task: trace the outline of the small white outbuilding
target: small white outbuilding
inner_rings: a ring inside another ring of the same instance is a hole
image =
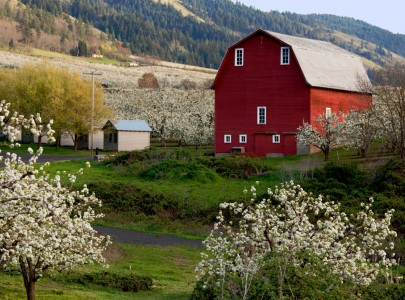
[[[118,120],[115,122],[107,121],[103,127],[104,137],[104,145],[103,149],[107,151],[126,151],[141,150],[150,147],[150,134],[152,130],[149,126],[147,122],[143,120]]]

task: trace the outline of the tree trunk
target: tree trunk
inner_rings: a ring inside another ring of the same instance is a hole
[[[324,161],[329,161],[329,151],[325,151],[327,150],[323,151],[324,155]]]
[[[35,282],[30,281],[29,280],[28,285],[25,286],[27,295],[27,300],[35,300]]]
[[[41,146],[42,144],[42,135],[40,135],[42,134],[38,135],[38,150]]]
[[[55,147],[57,151],[59,149],[61,141],[61,137],[59,135],[56,139]]]
[[[22,276],[23,276],[24,284],[26,290],[27,300],[35,300],[35,281],[36,283],[35,269],[32,265],[31,261],[28,259],[25,261],[23,257],[20,257],[19,260],[20,268]]]
[[[361,150],[360,148],[361,157],[366,158],[368,161],[369,157],[369,152],[368,150],[370,149],[366,148],[362,148]]]
[[[74,136],[74,151],[77,151],[78,145],[78,136],[76,133]]]

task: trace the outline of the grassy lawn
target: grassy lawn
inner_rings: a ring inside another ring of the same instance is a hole
[[[88,150],[79,150],[75,151],[73,147],[61,147],[55,148],[57,147],[45,144],[40,145],[43,149],[43,154],[41,155],[52,155],[59,156],[57,155],[79,156],[84,156],[88,155],[90,159],[90,151]],[[4,152],[12,152],[20,154],[28,154],[28,148],[32,148],[35,152],[38,148],[38,144],[21,144],[20,147],[16,147],[10,148],[9,144],[2,144],[1,147],[1,151]]]
[[[194,269],[200,258],[200,249],[181,247],[159,247],[117,244],[111,247],[106,255],[110,262],[107,271],[122,274],[128,274],[132,273],[149,276],[153,279],[154,287],[152,291],[130,292],[123,292],[117,289],[104,287],[96,285],[84,285],[68,282],[70,276],[74,274],[84,274],[90,272],[106,270],[100,266],[91,266],[81,267],[70,273],[57,273],[45,276],[39,280],[36,287],[38,300],[58,299],[63,300],[98,299],[169,299],[188,299],[191,293],[195,283]],[[14,274],[0,273],[0,299],[26,299],[25,292],[21,276]]]
[[[102,199],[107,203],[104,218],[97,221],[97,225],[108,226],[159,233],[166,233],[189,238],[203,239],[211,229],[211,225],[218,211],[218,204],[225,201],[239,201],[244,199],[243,189],[248,188],[257,181],[261,181],[256,193],[260,196],[266,193],[267,189],[287,180],[293,179],[297,181],[310,176],[313,169],[324,165],[323,156],[318,154],[309,156],[294,156],[279,158],[261,158],[257,161],[268,169],[264,173],[244,179],[236,178],[216,177],[211,181],[168,179],[150,180],[141,176],[139,171],[149,166],[136,161],[129,164],[110,164],[106,162],[92,162],[91,168],[85,170],[84,175],[78,176],[74,188],[78,188],[85,183],[90,185],[95,183],[97,188],[114,187],[110,195],[123,193],[129,199],[120,199],[126,204],[138,201],[132,194],[146,195],[151,198],[141,200],[137,205],[144,207],[155,203],[164,208],[155,214],[142,213],[132,208],[113,209],[111,198]],[[152,291],[130,292],[123,292],[117,289],[91,284],[84,285],[70,282],[70,278],[79,274],[104,271],[103,267],[91,265],[79,268],[69,274],[56,273],[41,279],[37,286],[37,299],[177,299],[189,299],[195,283],[193,270],[200,260],[201,249],[182,247],[161,247],[121,244],[114,244],[106,254],[110,266],[108,272],[127,275],[135,274],[149,276],[153,279],[154,287]],[[378,152],[378,144],[369,159],[359,158],[354,151],[342,149],[331,151],[330,160],[341,163],[354,162],[363,169],[372,169],[389,159],[389,155]],[[21,276],[0,272],[0,299],[26,299]],[[83,168],[89,159],[76,159],[78,160],[52,162],[47,171],[52,174],[62,170],[72,174]],[[73,149],[64,147],[59,149],[45,145],[44,155],[89,155],[89,151],[73,151]],[[210,149],[198,149],[191,154],[200,156],[210,151]],[[28,146],[24,144],[17,152],[24,153]],[[169,147],[161,151],[177,151],[179,148]],[[188,216],[184,218],[176,214],[186,212]]]
[[[244,189],[249,189],[256,181],[260,182],[257,195],[266,194],[267,188],[272,188],[281,182],[292,180],[298,181],[311,175],[311,170],[324,164],[322,154],[308,156],[302,155],[277,158],[259,158],[260,165],[266,166],[269,170],[263,174],[243,179],[218,177],[214,180],[205,182],[197,180],[174,180],[168,179],[148,180],[139,176],[139,170],[146,167],[140,163],[133,163],[129,165],[116,165],[91,161],[92,167],[85,170],[84,175],[79,175],[74,187],[79,188],[84,184],[100,186],[108,186],[112,189],[119,189],[116,193],[123,193],[121,197],[131,197],[131,194],[142,192],[152,197],[149,201],[156,201],[163,207],[167,207],[156,214],[140,213],[131,208],[125,209],[115,209],[111,208],[103,209],[104,218],[96,221],[95,225],[107,226],[142,231],[171,234],[182,237],[197,239],[204,239],[211,229],[211,225],[218,211],[219,204],[223,202],[240,201],[246,198],[242,193]],[[353,161],[365,166],[376,164],[372,158],[368,160],[360,158],[351,150],[344,150],[340,149],[332,152],[330,156],[331,160],[342,162]],[[69,173],[76,173],[90,159],[80,159],[78,160],[53,162],[47,171],[54,174],[58,171],[65,171]],[[89,155],[87,150],[74,151],[70,148],[61,148],[57,150],[53,147],[45,146],[44,155]],[[201,156],[210,152],[211,148],[202,148],[196,149],[183,147],[181,151],[190,151],[190,155]],[[179,151],[177,147],[168,147],[159,149],[164,152]],[[96,191],[97,195],[106,203],[109,199],[105,198]],[[178,214],[182,212],[188,212],[186,219]],[[26,151],[27,146],[23,145],[18,151]],[[203,211],[205,219],[200,218]],[[376,157],[377,161],[381,161],[381,157]],[[67,176],[64,180],[67,184]]]

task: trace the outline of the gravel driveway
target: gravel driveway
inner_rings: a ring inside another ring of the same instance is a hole
[[[148,233],[140,232],[129,230],[97,226],[92,227],[98,232],[105,235],[110,235],[113,240],[121,243],[125,243],[147,245],[170,246],[185,246],[197,248],[202,248],[203,246],[202,241],[198,240],[191,240],[168,235]]]

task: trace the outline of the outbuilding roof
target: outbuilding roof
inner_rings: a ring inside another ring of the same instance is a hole
[[[149,126],[147,122],[143,120],[117,120],[117,121],[113,123],[109,122],[115,127],[116,130],[121,131],[142,131],[151,132],[152,130]],[[107,122],[106,126],[109,123]]]
[[[291,47],[297,59],[306,80],[308,84],[315,87],[328,88],[350,91],[361,92],[359,82],[369,81],[368,77],[362,62],[358,56],[335,45],[329,42],[291,36],[273,32],[265,31],[270,35]]]

